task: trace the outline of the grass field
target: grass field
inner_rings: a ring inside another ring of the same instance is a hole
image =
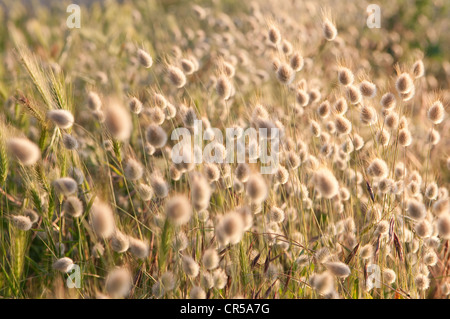
[[[419,298],[448,299],[450,292],[450,121],[449,1],[414,0],[379,1],[379,21],[367,9],[369,1],[230,1],[95,1],[68,9],[69,1],[0,1],[0,298],[283,298],[400,299]],[[258,134],[243,140],[244,163],[226,147],[253,129]],[[202,124],[199,147],[195,149],[187,138],[181,149],[175,133],[198,134],[198,123]],[[263,130],[280,133],[278,137],[263,137]],[[175,150],[186,161],[178,163],[173,160]],[[239,134],[233,138],[225,133],[231,127]],[[269,157],[275,166],[264,172]],[[370,28],[368,22],[380,22],[379,27]],[[191,161],[202,150],[201,161]]]

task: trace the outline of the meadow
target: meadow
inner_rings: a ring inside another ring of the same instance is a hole
[[[68,10],[69,1],[0,1],[0,298],[12,298],[267,299],[315,298],[336,299],[448,299],[450,294],[450,120],[449,2],[417,0],[379,1],[379,27],[369,24],[368,1],[241,1],[221,0],[192,2],[171,0],[116,1],[108,0],[80,4],[81,12]],[[199,122],[202,126],[200,142],[184,138],[181,148],[175,132],[197,135]],[[227,146],[241,138],[242,162]],[[268,153],[276,165],[266,170]],[[264,136],[262,132],[277,132],[277,138]],[[173,161],[174,150],[183,161]]]

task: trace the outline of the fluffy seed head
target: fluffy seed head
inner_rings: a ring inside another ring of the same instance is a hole
[[[361,82],[359,87],[361,94],[365,97],[369,98],[373,98],[376,94],[376,88],[375,84],[366,80],[365,80]]]
[[[186,77],[182,70],[175,66],[173,66],[169,65],[167,68],[167,72],[169,81],[177,88],[182,88],[186,83]]]
[[[165,198],[168,194],[169,188],[168,190],[168,185],[167,183],[159,172],[155,172],[151,175],[150,179],[150,183],[155,195],[160,198]]]
[[[178,195],[169,199],[166,205],[165,211],[168,219],[175,225],[179,226],[185,224],[190,220],[192,213],[192,208],[190,204],[188,198],[183,195]]]
[[[67,196],[74,194],[77,190],[78,186],[76,182],[73,178],[69,177],[65,177],[54,180],[52,184],[57,192],[62,195]]]
[[[294,77],[294,73],[292,68],[288,64],[284,63],[282,63],[278,69],[277,72],[277,77],[280,82],[287,85],[291,83],[293,81]]]
[[[370,259],[373,255],[373,246],[371,244],[367,244],[363,246],[362,246],[360,250],[360,257],[363,259]]]
[[[156,148],[161,148],[166,144],[167,140],[167,135],[163,128],[159,126],[155,125],[150,125],[147,129],[146,133],[146,137],[149,144]]]
[[[115,223],[113,213],[109,205],[100,201],[96,201],[92,206],[90,210],[90,214],[92,226],[94,231],[98,237],[107,239],[111,237],[114,231],[115,227]]]
[[[415,78],[417,79],[423,76],[425,72],[425,68],[422,60],[419,60],[415,62],[412,67],[412,71]]]
[[[194,286],[191,290],[189,295],[190,299],[206,299],[206,294],[204,290],[200,287],[198,286]]]
[[[397,113],[395,112],[390,112],[385,118],[385,124],[387,128],[392,130],[397,128],[399,123],[399,117]]]
[[[355,105],[356,104],[360,103],[362,99],[362,96],[360,90],[355,86],[351,84],[346,87],[346,95],[350,102]]]
[[[341,134],[346,135],[350,133],[352,129],[352,125],[350,121],[343,116],[338,115],[335,120],[335,124],[337,132],[338,132]]]
[[[39,219],[39,216],[34,210],[30,209],[25,209],[23,213],[23,215],[29,218],[32,224],[36,223]]]
[[[141,178],[143,174],[143,167],[139,162],[134,159],[130,158],[126,163],[124,170],[125,177],[129,180],[133,181],[137,180]]]
[[[59,109],[60,110],[52,110],[48,111],[47,116],[55,125],[62,129],[66,129],[70,128],[73,124],[74,123],[74,119],[73,114],[68,111]]]
[[[186,255],[182,257],[182,266],[183,270],[187,276],[188,276],[192,278],[198,277],[197,276],[199,272],[199,266],[192,257]]]
[[[139,239],[131,237],[129,237],[129,247],[128,249],[132,255],[134,255],[136,258],[143,259],[147,258],[149,254],[149,247],[147,243]]]
[[[443,121],[444,117],[444,109],[443,105],[440,101],[436,101],[428,108],[427,115],[428,119],[434,124],[439,124]]]
[[[398,137],[398,141],[401,146],[406,147],[412,144],[412,137],[410,132],[408,128],[404,128],[400,130],[399,129]]]
[[[354,75],[352,71],[349,68],[345,67],[340,67],[338,71],[338,80],[341,85],[346,86],[350,85],[353,83],[354,79]]]
[[[111,239],[111,247],[115,252],[122,253],[128,250],[128,249],[130,245],[128,236],[124,234],[120,231],[116,230],[112,236]]]
[[[64,257],[57,260],[53,263],[52,268],[58,271],[65,273],[69,272],[72,269],[73,263],[72,259],[71,259],[67,257]]]
[[[109,272],[106,278],[105,286],[106,292],[114,298],[122,298],[127,296],[130,292],[132,285],[132,278],[131,274],[128,269],[124,268],[116,268]]]
[[[29,217],[20,215],[17,215],[12,217],[12,221],[14,225],[14,226],[23,231],[26,231],[32,228],[32,223]]]
[[[389,171],[388,167],[385,161],[379,158],[375,158],[370,164],[367,169],[368,174],[374,177],[379,179],[383,178],[387,176]]]
[[[395,95],[389,92],[383,95],[380,102],[383,108],[386,109],[391,109],[395,107],[396,103]]]
[[[210,200],[212,193],[211,188],[206,178],[201,174],[193,174],[191,181],[191,198],[192,204],[194,208],[197,212],[202,211],[208,209]]]
[[[437,223],[437,227],[439,234],[440,237],[444,239],[450,239],[450,215],[449,213],[445,213],[440,215],[438,220]]]
[[[140,114],[142,110],[143,106],[141,101],[135,97],[132,97],[129,102],[129,107],[131,112],[135,114]]]
[[[376,111],[373,107],[369,106],[363,106],[360,111],[360,119],[363,124],[367,125],[371,125],[375,124],[378,118],[377,115]]]
[[[303,68],[304,64],[304,60],[302,56],[297,52],[296,52],[291,56],[290,61],[290,65],[292,69],[296,72],[298,72]]]
[[[187,59],[181,59],[180,64],[182,68],[184,73],[189,75],[195,72],[195,66],[193,62],[191,60]]]
[[[324,198],[329,199],[337,195],[339,191],[339,184],[333,173],[329,169],[325,168],[320,168],[314,172],[312,179],[315,188]]]
[[[87,103],[90,110],[93,111],[100,110],[102,106],[102,103],[100,98],[96,92],[92,92],[92,91],[88,93]]]
[[[130,138],[132,128],[132,123],[130,113],[123,107],[113,102],[106,108],[105,119],[105,124],[112,137],[120,141],[124,141]]]
[[[425,290],[429,288],[429,278],[426,276],[422,274],[418,274],[415,278],[415,283],[418,290]]]
[[[81,201],[75,196],[70,196],[64,201],[63,206],[63,208],[64,212],[72,217],[76,218],[81,216],[83,212],[83,205]]]
[[[268,192],[267,186],[265,181],[261,175],[259,174],[254,174],[249,177],[249,178],[246,185],[246,191],[247,195],[251,198],[252,202],[257,203],[257,204],[261,203],[266,199]]]
[[[247,182],[250,176],[251,172],[250,167],[245,163],[239,163],[236,168],[235,171],[236,177],[239,181],[243,183]]]
[[[410,75],[407,73],[403,73],[398,76],[398,77],[395,84],[397,90],[399,94],[405,94],[409,92],[413,89],[414,84],[412,79]]]
[[[152,66],[153,62],[153,60],[149,53],[141,49],[138,49],[137,54],[138,60],[141,65],[146,68],[150,68]]]
[[[64,134],[63,137],[63,144],[65,148],[69,150],[73,150],[77,149],[79,145],[77,140],[73,136],[68,134]]]
[[[10,153],[22,164],[26,166],[32,165],[38,161],[41,156],[41,152],[38,146],[29,140],[25,138],[10,138],[7,142],[7,147]]]
[[[216,228],[216,235],[220,241],[224,244],[235,244],[239,242],[242,238],[244,230],[243,220],[239,213],[235,212],[228,212],[220,221]]]
[[[307,105],[309,102],[309,96],[307,92],[301,89],[296,91],[296,100],[299,105],[303,107]]]
[[[416,221],[420,221],[424,219],[425,218],[427,213],[425,205],[417,200],[413,199],[409,199],[407,203],[407,212],[408,214],[412,219]]]
[[[153,191],[152,189],[149,185],[145,184],[139,184],[136,189],[140,196],[143,201],[150,201],[153,196]]]
[[[428,199],[433,200],[437,198],[438,194],[438,187],[436,183],[435,182],[431,182],[431,183],[427,185],[425,192],[425,195]]]
[[[281,39],[281,34],[279,30],[275,25],[271,25],[269,28],[268,33],[268,37],[271,42],[276,45],[280,43]]]
[[[415,229],[416,233],[419,237],[425,238],[431,236],[433,230],[431,224],[425,219],[415,225]]]
[[[229,79],[226,75],[223,74],[218,77],[216,84],[216,91],[219,97],[223,100],[227,100],[230,98],[232,91],[232,85]]]
[[[335,26],[329,19],[325,18],[322,24],[322,26],[323,34],[326,40],[331,41],[335,39],[337,35],[337,30]]]
[[[349,276],[351,272],[350,268],[344,263],[340,262],[327,262],[323,265],[335,276],[341,278],[345,278]]]
[[[219,256],[216,250],[214,249],[208,249],[203,253],[202,262],[204,267],[209,270],[216,269],[219,264],[219,260],[220,262]]]
[[[348,106],[346,101],[343,97],[339,97],[341,98],[337,99],[333,106],[334,113],[338,115],[343,115],[347,112]]]
[[[396,278],[396,274],[394,270],[388,268],[384,268],[382,273],[383,281],[388,284],[391,284],[395,282]]]

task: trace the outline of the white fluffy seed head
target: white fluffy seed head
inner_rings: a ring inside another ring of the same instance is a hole
[[[375,84],[366,80],[365,80],[360,83],[359,89],[361,93],[364,97],[371,98],[375,97],[377,90]]]
[[[443,121],[444,117],[444,113],[445,113],[443,104],[439,101],[436,101],[428,108],[427,112],[427,116],[430,122],[431,121],[435,125],[439,124]]]
[[[7,142],[7,147],[12,156],[16,159],[22,164],[26,166],[33,165],[39,160],[41,156],[41,152],[38,146],[29,140],[25,138],[10,138]]]
[[[420,221],[424,219],[425,218],[427,213],[425,205],[421,202],[415,199],[409,199],[407,202],[407,212],[409,216],[410,217],[414,220],[416,221]]]
[[[134,159],[130,158],[126,163],[124,169],[124,174],[127,179],[133,181],[140,179],[143,175],[144,170],[142,164],[141,164],[137,161]]]
[[[337,195],[339,191],[339,184],[336,178],[332,172],[328,169],[323,167],[315,171],[312,177],[312,181],[316,190],[320,193],[323,198],[329,199]]]
[[[129,107],[131,112],[135,114],[140,114],[142,110],[143,106],[142,102],[138,99],[136,97],[132,97],[129,102]]]
[[[337,30],[335,25],[327,18],[325,18],[322,23],[322,27],[323,33],[324,36],[327,41],[332,41],[336,38],[337,34]]]
[[[150,125],[147,129],[146,133],[146,137],[149,144],[156,148],[160,148],[164,147],[167,141],[167,135],[163,128],[161,126],[155,125]]]
[[[370,164],[367,169],[368,174],[372,176],[373,177],[381,179],[382,178],[387,177],[389,170],[387,165],[385,161],[379,158],[375,158]]]
[[[112,236],[111,239],[111,247],[115,252],[122,253],[128,250],[130,244],[129,241],[129,237],[118,230],[116,230]]]
[[[62,129],[66,129],[70,128],[73,124],[74,123],[74,119],[73,115],[69,111],[59,109],[61,110],[52,110],[48,111],[47,116],[56,126]]]
[[[444,239],[450,239],[450,213],[445,213],[440,215],[438,220],[437,223],[437,227],[439,234],[440,237]]]
[[[362,96],[360,90],[355,86],[351,84],[346,87],[346,95],[350,102],[355,105],[361,102],[362,98]]]
[[[176,195],[171,198],[167,201],[165,210],[167,218],[176,226],[180,226],[187,223],[190,219],[192,214],[192,208],[190,203],[187,197],[183,195]]]
[[[186,77],[182,70],[175,66],[169,65],[167,68],[167,73],[169,81],[177,88],[182,88],[186,83]]]
[[[409,92],[413,89],[414,84],[412,79],[410,75],[408,73],[404,72],[398,76],[395,85],[397,90],[399,94],[405,94]]]
[[[105,287],[107,293],[114,298],[123,298],[128,296],[130,292],[132,285],[132,278],[131,274],[128,269],[124,268],[116,268],[109,272],[106,278]]]
[[[12,222],[14,226],[23,231],[26,231],[31,229],[32,225],[32,223],[29,217],[20,215],[15,215],[17,216],[12,216]]]
[[[23,215],[29,218],[32,224],[37,222],[39,220],[39,216],[34,210],[30,209],[25,209],[23,213]]]
[[[153,60],[149,53],[141,49],[138,49],[137,54],[138,60],[141,65],[146,68],[150,68],[153,64]]]
[[[211,248],[212,249],[207,249],[203,254],[202,261],[203,265],[207,270],[211,270],[216,269],[219,264],[219,260],[220,262],[219,256],[216,250]]]
[[[351,272],[350,268],[344,263],[342,262],[327,262],[323,264],[325,265],[325,267],[335,276],[341,278],[345,278],[349,276]]]
[[[95,201],[91,207],[90,212],[91,221],[93,229],[95,233],[98,237],[107,239],[111,237],[114,232],[115,228],[115,223],[113,213],[109,205],[101,201]]]
[[[124,141],[128,140],[131,134],[132,128],[132,123],[130,114],[125,108],[113,101],[112,100],[106,109],[105,116],[105,125],[108,130],[113,138],[120,141]]]
[[[144,259],[148,257],[149,253],[149,248],[148,244],[144,241],[137,238],[131,237],[129,237],[129,249],[128,247],[129,252],[137,258],[142,259]]]
[[[430,281],[428,277],[422,274],[418,274],[415,278],[415,283],[418,290],[425,290],[429,288],[429,285]]]
[[[225,245],[228,244],[235,244],[239,242],[242,238],[244,231],[244,225],[242,216],[236,212],[229,212],[222,217],[219,222],[216,228],[216,235],[219,241],[220,242]]]
[[[266,199],[268,192],[267,186],[265,181],[261,175],[259,174],[252,174],[249,178],[246,185],[246,191],[247,195],[251,198],[252,202],[257,203],[261,203]]]
[[[65,196],[69,196],[77,192],[78,185],[74,179],[70,177],[65,177],[54,180],[52,184],[56,191],[58,193]]]
[[[183,270],[187,276],[188,276],[192,278],[198,277],[197,276],[199,272],[199,266],[195,260],[191,257],[186,255],[182,257],[182,266]]]
[[[71,270],[74,263],[73,263],[72,259],[71,259],[67,257],[63,257],[55,261],[52,266],[55,270],[65,273],[69,272]]]
[[[150,183],[155,195],[160,198],[165,198],[168,194],[169,188],[167,183],[160,173],[157,171],[151,175],[150,179]]]
[[[382,273],[383,281],[387,284],[391,284],[395,282],[396,278],[396,274],[394,270],[388,268],[384,268]]]
[[[412,71],[415,78],[417,79],[423,76],[425,72],[425,68],[422,60],[419,60],[415,62],[412,67]]]
[[[384,109],[392,109],[394,108],[396,104],[396,100],[395,95],[389,92],[383,95],[380,101],[381,104]]]
[[[95,92],[92,91],[88,93],[87,104],[90,110],[92,111],[96,111],[101,109],[102,105],[101,99],[100,99],[99,95]]]
[[[206,294],[204,290],[200,287],[198,286],[194,286],[191,290],[189,295],[190,299],[206,299]]]
[[[81,216],[83,212],[83,205],[81,201],[75,196],[70,196],[64,201],[63,206],[63,210],[64,212],[72,217],[76,218]]]
[[[352,71],[349,68],[345,67],[340,67],[338,71],[338,80],[341,85],[346,86],[350,85],[353,83],[354,79],[354,75]]]

